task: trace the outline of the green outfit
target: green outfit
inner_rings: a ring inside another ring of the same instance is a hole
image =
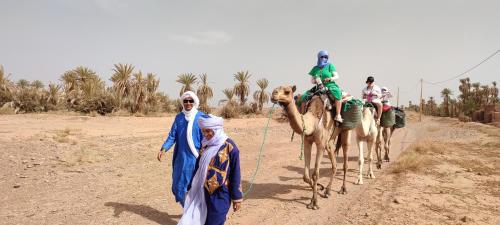
[[[319,77],[325,86],[327,87],[331,94],[333,98],[337,100],[341,100],[342,96],[341,90],[337,84],[332,80],[328,82],[324,82],[326,78],[332,78],[333,76],[333,72],[336,72],[336,68],[333,64],[329,63],[329,64],[322,68],[318,67],[319,66],[314,66],[308,74],[315,78]],[[301,98],[301,102],[311,97],[311,91],[309,90],[304,93]]]

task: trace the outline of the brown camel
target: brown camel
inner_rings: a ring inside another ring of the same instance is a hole
[[[376,152],[378,161],[377,164],[377,168],[381,170],[382,162],[382,144],[385,151],[384,158],[384,160],[388,162],[390,161],[389,154],[391,143],[391,138],[395,129],[397,129],[393,126],[391,126],[385,127],[380,125],[379,127],[378,125],[378,133],[376,147],[377,148]]]
[[[283,107],[289,119],[290,125],[294,132],[300,135],[304,134],[304,147],[305,163],[303,180],[313,188],[313,195],[311,201],[306,207],[310,209],[319,209],[317,202],[319,171],[321,157],[323,156],[323,151],[326,150],[332,165],[332,172],[329,183],[322,197],[328,198],[331,194],[331,188],[336,171],[336,158],[333,153],[332,148],[334,141],[331,137],[336,137],[340,135],[341,140],[346,140],[341,143],[343,149],[344,159],[344,178],[342,187],[339,193],[343,194],[347,193],[345,184],[347,168],[347,153],[350,137],[350,129],[335,128],[331,113],[324,108],[323,102],[319,96],[314,96],[308,106],[305,114],[299,113],[293,96],[296,90],[296,86],[281,86],[273,90],[271,101],[277,103]],[[316,156],[314,172],[313,172],[311,181],[310,174],[310,167],[312,148],[313,142],[316,146]]]

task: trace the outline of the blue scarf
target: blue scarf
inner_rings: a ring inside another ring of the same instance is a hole
[[[317,56],[317,66],[321,68],[322,68],[329,64],[329,58],[320,58],[323,56],[328,56],[328,52],[323,50],[319,52]]]

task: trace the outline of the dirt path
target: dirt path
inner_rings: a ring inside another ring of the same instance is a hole
[[[43,115],[16,115],[12,116],[0,116],[0,144],[2,151],[0,158],[0,224],[175,224],[181,213],[181,207],[176,204],[170,191],[171,177],[171,151],[167,155],[167,160],[161,163],[156,161],[155,156],[165,137],[173,118],[103,117],[90,117]],[[312,192],[302,180],[303,161],[299,161],[300,147],[300,138],[295,138],[294,142],[290,143],[291,130],[288,125],[272,121],[262,165],[252,191],[244,203],[242,212],[230,213],[227,224],[389,224],[393,224],[386,215],[386,208],[391,206],[395,193],[405,196],[414,194],[409,189],[402,193],[398,180],[406,180],[406,176],[394,175],[385,163],[382,171],[375,170],[376,180],[366,179],[364,186],[354,185],[357,173],[357,148],[352,141],[349,154],[348,195],[333,194],[330,199],[320,199],[320,209],[315,211],[305,209]],[[256,165],[256,159],[262,138],[262,130],[267,120],[263,118],[230,120],[226,124],[226,131],[236,142],[241,150],[243,188],[248,187],[248,181]],[[391,157],[394,161],[400,152],[406,148],[415,140],[423,137],[430,130],[421,124],[410,124],[407,128],[397,131],[394,137]],[[328,160],[324,158],[321,169],[321,183],[326,183],[330,171]],[[419,210],[419,204],[393,217],[412,218],[403,213]],[[341,186],[341,171],[339,170],[333,188],[336,192]],[[446,124],[450,121],[428,121],[424,124]],[[419,220],[400,220],[413,222]]]

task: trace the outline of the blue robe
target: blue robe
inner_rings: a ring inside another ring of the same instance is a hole
[[[175,197],[176,202],[183,204],[188,185],[192,178],[195,170],[196,159],[189,147],[187,139],[187,132],[188,122],[185,118],[184,114],[182,112],[177,115],[169,133],[168,137],[161,148],[168,150],[175,144],[172,162],[173,171],[172,174],[172,191]],[[193,123],[193,130],[192,134],[194,145],[198,152],[201,147],[201,143],[203,136],[197,122],[200,116],[205,114],[202,112],[198,112]]]
[[[222,225],[224,224],[232,202],[241,202],[243,199],[243,194],[241,186],[241,178],[239,154],[239,150],[233,140],[227,139],[225,144],[220,148],[218,152],[211,161],[207,169],[207,176],[204,184],[205,200],[207,204],[207,217],[205,225]],[[197,160],[196,169],[198,169],[199,164],[199,160]],[[200,153],[203,154],[203,149]]]

